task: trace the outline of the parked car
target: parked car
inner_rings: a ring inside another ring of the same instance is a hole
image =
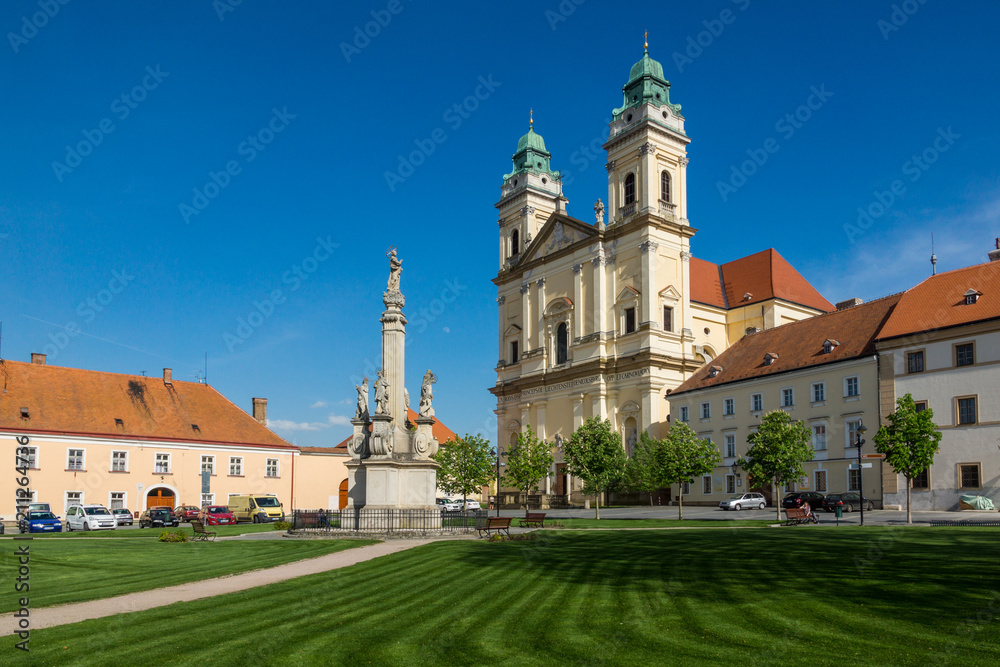
[[[19,532],[24,533],[47,532],[62,532],[62,522],[60,518],[49,511],[28,511],[25,518],[19,521]]]
[[[29,503],[27,507],[26,512],[37,511],[43,511],[50,512],[52,511],[49,503],[39,503]]]
[[[197,519],[200,512],[200,508],[193,506],[188,506],[182,505],[177,507],[174,511],[175,518],[180,522],[190,522]]]
[[[761,493],[755,492],[748,492],[731,496],[731,497],[720,502],[720,507],[724,510],[734,510],[738,511],[744,508],[755,509],[764,509],[767,505],[764,497]]]
[[[130,510],[123,508],[116,508],[111,510],[117,521],[119,526],[127,525],[132,526],[133,524],[133,517]]]
[[[462,507],[461,501],[445,498],[437,498],[438,505],[442,511],[461,511]]]
[[[208,505],[199,514],[197,521],[203,521],[209,525],[224,525],[237,523],[236,517],[230,510],[228,506],[222,505]]]
[[[822,508],[823,504],[824,495],[817,492],[806,491],[804,492],[790,493],[783,498],[782,503],[782,508],[800,508],[804,503],[808,503],[814,512],[815,511]]]
[[[139,522],[139,528],[156,527],[178,526],[179,523],[171,510],[166,508],[158,507],[148,509],[140,515]]]
[[[477,510],[481,509],[481,505],[478,501],[471,499],[467,499],[465,502],[465,510]]]
[[[828,512],[833,512],[838,507],[842,507],[844,512],[851,512],[862,507],[868,510],[873,510],[874,506],[873,502],[867,498],[863,499],[859,493],[855,492],[840,493],[830,494],[825,497],[822,508]]]
[[[113,529],[117,528],[117,522],[114,516],[105,506],[97,504],[73,505],[67,511],[66,523],[68,531],[79,530],[86,530]]]

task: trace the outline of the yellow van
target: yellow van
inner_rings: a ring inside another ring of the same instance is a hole
[[[245,495],[231,496],[228,501],[228,506],[238,522],[243,521],[251,521],[255,523],[271,522],[283,520],[284,514],[282,505],[274,494],[251,494]]]

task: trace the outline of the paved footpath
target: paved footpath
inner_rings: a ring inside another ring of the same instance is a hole
[[[34,630],[124,613],[140,611],[157,607],[245,590],[303,576],[337,569],[430,543],[431,539],[391,540],[368,546],[354,548],[270,568],[172,586],[86,602],[41,608],[31,609],[31,629]],[[0,616],[0,637],[16,633],[16,620],[12,614],[6,613]]]

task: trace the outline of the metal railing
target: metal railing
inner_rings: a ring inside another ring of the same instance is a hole
[[[385,533],[404,532],[471,532],[484,522],[488,514],[487,510],[463,511],[449,511],[410,509],[397,510],[389,509],[363,509],[325,510],[293,510],[290,520],[292,524],[291,531],[325,532],[331,533],[342,532]]]

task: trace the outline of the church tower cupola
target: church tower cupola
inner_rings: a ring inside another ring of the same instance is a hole
[[[519,139],[516,150],[512,157],[513,171],[503,176],[500,201],[496,205],[499,211],[500,243],[500,269],[515,264],[551,214],[556,211],[565,212],[567,201],[562,192],[561,174],[551,168],[551,154],[547,151],[543,137],[533,130],[533,110],[529,117],[529,131]]]

